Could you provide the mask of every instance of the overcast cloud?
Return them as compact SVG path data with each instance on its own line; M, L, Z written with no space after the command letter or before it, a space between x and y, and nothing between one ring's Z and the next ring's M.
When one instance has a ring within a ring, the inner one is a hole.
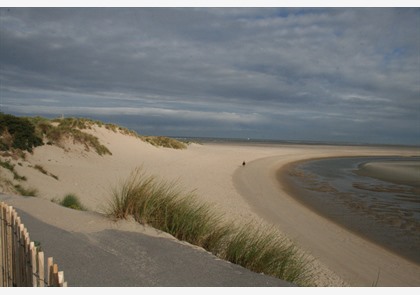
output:
M61 114L96 118L122 124L143 134L179 136L205 136L297 140L337 141L398 144L420 144L420 8L302 9L254 9L114 8L40 8L30 9L1 8L0 13L0 103L2 112L24 115L45 115L55 117Z

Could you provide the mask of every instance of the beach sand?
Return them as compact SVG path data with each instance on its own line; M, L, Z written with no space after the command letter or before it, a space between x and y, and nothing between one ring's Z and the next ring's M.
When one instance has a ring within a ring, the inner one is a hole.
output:
M86 151L83 146L68 142L65 150L58 147L46 145L36 148L33 154L27 156L26 160L13 161L16 171L27 178L23 186L36 188L39 192L39 198L60 200L68 193L75 193L88 210L101 213L106 210L112 189L129 176L133 169L141 166L146 173L156 175L167 181L175 181L186 191L194 191L197 197L204 202L214 205L216 210L224 213L227 219L242 222L254 221L258 223L272 225L292 240L304 251L313 258L317 276L317 286L371 286L379 275L378 286L420 286L420 267L392 254L377 246L362 239L314 213L294 199L288 192L286 187L278 182L277 171L289 163L305 159L338 156L372 156L387 155L420 156L417 148L349 146L293 145L190 144L186 150L176 150L153 146L134 137L112 132L104 128L95 127L91 130L108 149L112 152L112 156L100 156L91 151ZM54 212L48 212L44 221L48 223L61 216L54 216ZM40 165L58 180L35 169L34 165ZM73 221L72 226L85 227L84 221ZM10 177L9 171L1 168L2 177Z

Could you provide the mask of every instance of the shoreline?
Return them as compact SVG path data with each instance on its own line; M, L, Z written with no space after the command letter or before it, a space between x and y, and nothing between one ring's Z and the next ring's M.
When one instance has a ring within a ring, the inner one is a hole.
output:
M293 197L292 193L288 190L287 183L278 181L278 171L285 171L290 165L315 159L341 157L359 157L359 155L341 155L337 153L332 153L328 156L307 155L302 157L285 159L281 156L258 159L249 163L250 169L237 169L234 175L234 182L238 191L251 206L256 214L277 227L288 237L294 241L306 252L310 254L337 274L352 286L370 286L380 273L378 286L420 286L420 269L419 265L391 252L384 248L346 229L332 221L324 217Z

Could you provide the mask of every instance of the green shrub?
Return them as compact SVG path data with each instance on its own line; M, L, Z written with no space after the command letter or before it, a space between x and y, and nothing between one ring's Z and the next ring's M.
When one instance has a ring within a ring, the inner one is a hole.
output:
M33 148L38 146L43 145L42 138L36 135L35 126L26 118L16 117L16 116L0 113L0 136L1 148L4 150L9 150L10 148L14 148L28 151L32 152ZM7 138L10 136L12 138Z
M59 204L65 207L77 210L85 211L86 210L82 205L80 202L78 197L74 194L67 194Z

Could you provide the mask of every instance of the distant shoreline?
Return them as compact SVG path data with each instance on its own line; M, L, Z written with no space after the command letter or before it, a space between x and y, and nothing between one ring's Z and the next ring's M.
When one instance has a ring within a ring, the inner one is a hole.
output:
M282 145L287 145L330 146L368 147L393 148L407 148L411 149L413 148L420 147L419 145L395 144L387 144L365 143L339 142L316 141L304 140L287 140L265 139L256 139L234 138L225 138L203 137L193 137L171 136L167 136L181 141L187 141L196 142L200 144L221 144L234 145L257 146L267 146L271 145L275 146Z

